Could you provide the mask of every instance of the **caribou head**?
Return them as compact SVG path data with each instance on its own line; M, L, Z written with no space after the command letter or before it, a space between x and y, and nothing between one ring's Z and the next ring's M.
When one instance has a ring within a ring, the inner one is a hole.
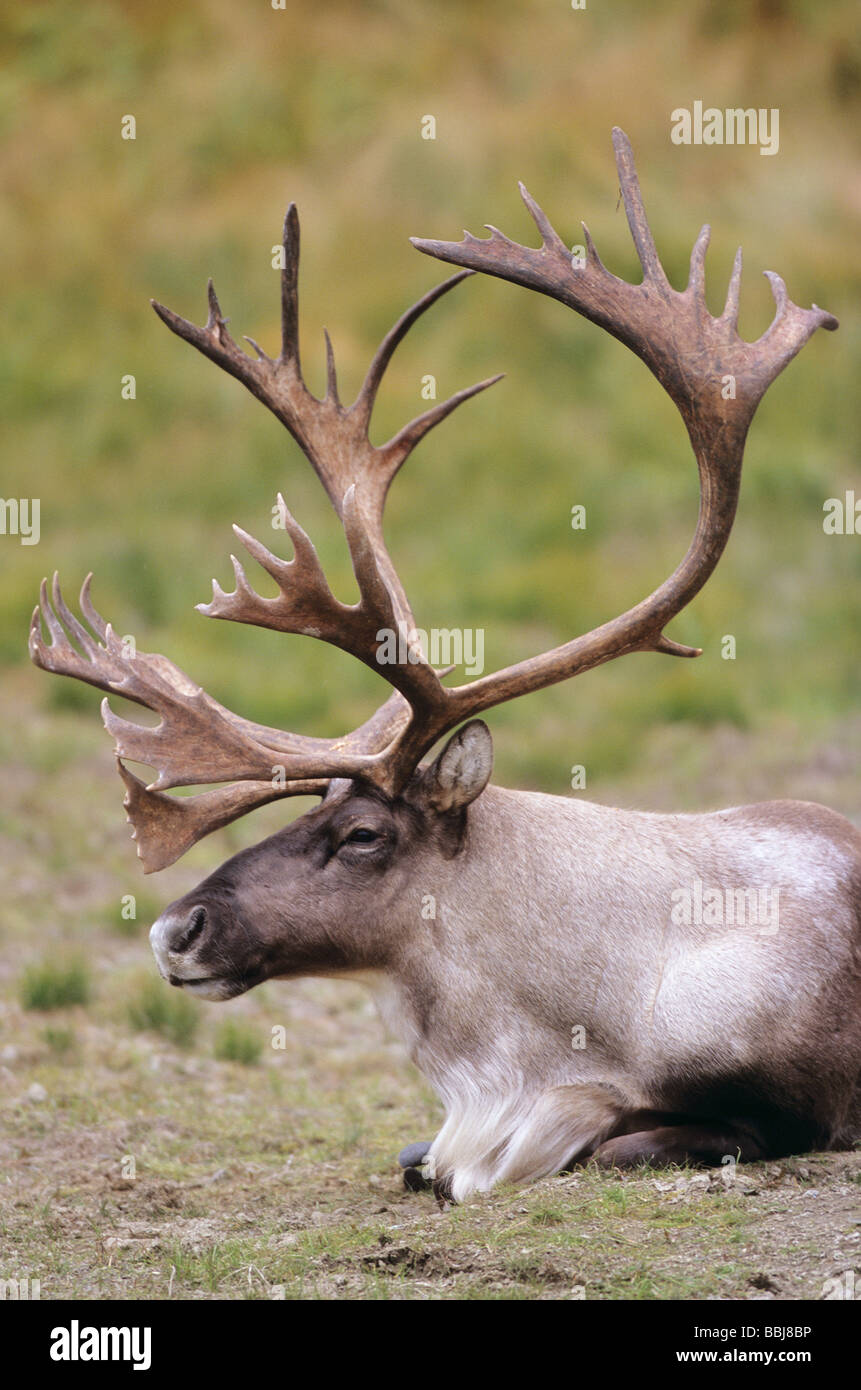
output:
M487 725L476 719L454 733L433 765L415 773L402 793L393 796L351 780L332 782L321 806L260 843L236 855L189 894L172 905L153 926L150 938L160 971L169 982L203 998L218 1000L232 997L271 977L386 971L394 967L421 914L420 885L439 885L447 863L463 848L467 806L484 790L492 770L492 745ZM332 930L342 920L346 931Z

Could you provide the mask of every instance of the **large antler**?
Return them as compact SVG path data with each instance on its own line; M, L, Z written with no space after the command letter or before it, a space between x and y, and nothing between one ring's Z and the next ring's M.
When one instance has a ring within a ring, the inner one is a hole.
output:
M701 653L664 637L663 628L696 595L714 569L726 545L735 515L745 438L757 405L768 387L818 327L837 329L837 319L817 306L804 311L789 300L781 277L766 271L777 305L773 322L759 340L751 344L741 340L736 329L742 259L738 248L724 311L716 320L707 309L704 291L704 262L711 227L703 226L692 250L688 286L678 293L666 279L648 224L629 142L623 131L614 127L613 140L620 185L631 233L643 270L643 283L633 286L605 269L584 223L586 257L574 256L521 183L520 193L543 239L539 249L520 246L491 225L489 239L478 239L467 233L459 244L412 238L417 249L446 261L506 279L560 300L622 341L644 361L677 405L688 431L699 468L701 500L698 522L689 550L675 572L644 601L604 625L557 648L451 691L464 719L510 698L548 686L628 652L649 650L691 658Z
M277 796L324 792L331 777L362 778L392 795L401 790L432 743L458 723L499 703L559 681L630 651L649 650L686 657L699 653L664 636L664 627L703 586L725 547L735 513L745 437L757 404L767 387L817 327L836 328L836 319L820 309L802 310L789 301L781 278L767 271L778 304L774 323L755 344L744 343L735 330L742 256L737 255L724 313L716 320L707 312L702 271L710 228L703 228L692 251L690 280L684 292L673 291L664 274L648 227L628 141L619 129L613 135L622 194L645 279L636 287L605 270L584 225L587 255L582 262L573 257L524 188L520 190L543 238L540 249L521 247L492 227L490 239L449 243L415 240L418 249L467 268L414 304L383 339L352 407L339 401L331 343L326 335L329 386L322 401L310 394L301 376L298 342L298 219L292 205L285 219L281 355L273 361L250 339L258 360L249 357L232 341L210 282L208 322L197 328L156 303L156 311L171 329L244 383L287 427L315 468L343 524L361 597L355 606L342 605L331 593L312 543L278 497L295 558L286 563L236 527L244 546L279 585L272 600L256 594L235 557L236 591L227 595L214 580L212 600L199 609L210 616L323 638L382 673L395 690L366 724L339 739L318 739L285 733L243 720L221 706L164 657L128 652L91 605L86 581L80 600L92 634L68 611L55 578L51 599L45 585L33 619L29 649L36 664L133 699L162 716L154 730L123 720L103 704L104 721L117 740L117 755L157 768L158 778L148 788L120 764L127 791L126 803L146 871L166 866L204 835ZM371 445L367 430L380 381L395 348L420 314L474 269L493 274L556 297L622 340L645 361L678 406L688 430L700 471L701 505L694 540L679 567L651 596L614 620L564 645L458 688L447 688L416 647L402 665L379 665L380 630L412 638L413 615L382 538L382 517L388 486L422 436L460 403L500 378L494 376L432 408L380 447ZM166 788L232 780L237 782L187 799L165 796ZM43 640L40 610L52 640Z
M256 725L226 710L165 657L127 649L91 605L88 577L81 592L81 607L92 631L88 631L68 609L55 576L50 597L45 582L31 623L30 658L43 669L71 676L144 705L162 717L153 729L122 719L103 701L103 722L116 739L117 756L156 768L158 778L147 787L120 763L134 836L147 873L170 864L198 839L257 806L282 796L325 792L331 778L361 778L392 793L407 781L427 744L422 731L438 727L447 692L415 643L405 664L379 664L377 658L383 632L413 641L415 619L382 538L382 517L389 485L404 461L429 430L463 402L500 379L496 375L426 410L382 446L372 446L367 431L381 379L396 348L419 315L472 273L464 270L427 293L397 321L377 350L355 402L346 408L339 399L331 341L327 335L327 394L321 401L310 393L301 375L298 339L299 222L292 204L284 222L282 286L282 349L273 360L250 338L258 359L248 357L231 338L210 281L208 323L199 328L154 302L159 317L176 333L237 378L285 424L316 470L343 525L360 594L356 605L344 605L333 595L310 539L278 496L279 514L293 545L294 559L285 562L238 527L233 528L245 547L278 584L278 595L270 600L254 592L239 561L233 555L236 589L226 594L214 579L211 602L197 606L205 615L321 638L358 658L394 686L393 694L363 726L337 739L310 738ZM165 797L164 789L235 779L243 783L188 798ZM52 640L43 639L42 618Z

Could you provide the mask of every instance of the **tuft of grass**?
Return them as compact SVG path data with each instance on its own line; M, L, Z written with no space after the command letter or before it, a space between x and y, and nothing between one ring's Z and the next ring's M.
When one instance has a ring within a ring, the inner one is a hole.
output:
M27 968L21 981L20 996L22 1007L27 1010L46 1011L87 1004L91 996L91 982L88 968L82 960L72 960L64 963L49 961Z
M168 1254L176 1282L211 1293L218 1293L229 1280L237 1283L253 1265L254 1248L248 1243L235 1240L217 1241L198 1249L190 1250L177 1243L170 1248Z
M566 1207L563 1202L553 1202L543 1201L531 1210L530 1217L532 1225L539 1227L545 1227L559 1225L563 1225L568 1219Z
M48 1027L43 1029L42 1038L54 1055L59 1058L66 1057L75 1050L77 1043L76 1035L73 1029L65 1027Z
M238 1062L243 1065L250 1066L257 1064L262 1053L262 1042L257 1034L239 1021L230 1019L221 1026L216 1036L214 1051L217 1060Z
M200 1020L200 1014L192 1001L185 994L173 992L157 978L150 978L139 988L137 997L128 1004L128 1016L132 1027L137 1031L150 1031L157 1032L179 1047L185 1048L190 1046L195 1036Z

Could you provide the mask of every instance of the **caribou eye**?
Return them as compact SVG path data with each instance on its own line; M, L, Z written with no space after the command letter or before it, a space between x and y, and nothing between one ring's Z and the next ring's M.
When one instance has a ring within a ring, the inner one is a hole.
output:
M375 830L368 828L357 828L347 837L344 843L361 844L370 844L382 839L381 835Z

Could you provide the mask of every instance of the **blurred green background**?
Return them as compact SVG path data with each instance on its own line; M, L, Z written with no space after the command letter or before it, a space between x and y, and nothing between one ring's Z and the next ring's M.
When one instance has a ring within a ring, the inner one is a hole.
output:
M213 573L227 585L233 520L278 548L269 513L278 488L315 542L340 597L355 595L344 543L321 488L287 432L241 386L169 334L147 307L150 295L201 323L210 273L236 338L248 332L272 352L278 343L278 277L270 262L287 200L297 201L302 219L301 326L306 379L323 393L323 323L332 332L344 398L353 398L375 345L395 316L447 272L409 247L409 234L449 238L492 221L517 239L535 240L515 187L521 177L570 244L586 219L605 263L619 275L637 279L636 260L618 198L609 129L619 123L631 137L655 238L672 283L684 285L690 248L703 221L714 227L707 267L709 306L719 313L737 243L745 248L740 332L755 339L774 312L763 269L778 269L798 304L820 303L842 319L839 335L818 334L766 395L750 434L738 523L723 562L701 597L672 625L672 636L706 649L698 663L636 656L492 713L499 781L566 793L573 762L587 765L587 795L690 807L759 794L815 795L820 763L833 763L840 810L853 810L843 774L857 748L859 537L824 535L822 502L857 484L858 242L861 57L854 4L780 0L568 6L564 1L269 4L78 1L11 8L3 19L1 241L6 272L0 352L5 420L1 495L41 497L41 544L0 537L0 652L7 713L63 721L50 757L98 724L96 692L34 672L25 661L27 625L42 574L58 567L70 597L91 567L97 607L145 650L165 652L221 701L254 720L329 735L362 721L385 690L370 672L322 644L201 618ZM434 374L440 398L500 369L507 378L435 430L410 459L389 497L387 537L422 626L485 628L487 670L560 642L615 615L659 584L684 552L696 517L696 472L680 420L654 380L625 348L559 305L501 282L474 277L423 319L394 358L371 431L378 442L423 409L421 376ZM755 147L676 147L669 142L670 111L700 98L706 105L780 108L780 153L764 158ZM728 748L743 750L731 789L720 779ZM588 530L570 530L572 504L586 504ZM720 659L720 638L735 635L737 660ZM421 139L423 115L436 116L437 140ZM136 400L121 399L121 377L136 376ZM136 116L136 141L120 139L125 114Z

